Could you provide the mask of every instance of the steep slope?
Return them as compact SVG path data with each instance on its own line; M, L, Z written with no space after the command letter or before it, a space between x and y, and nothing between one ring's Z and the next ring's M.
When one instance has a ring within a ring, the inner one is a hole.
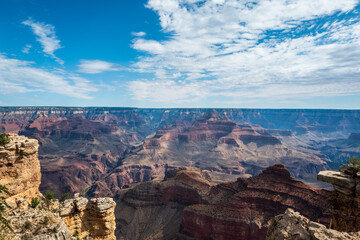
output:
M115 211L117 226L116 236L121 239L245 239L249 240L256 239L264 239L270 219L283 212L289 207L296 209L312 220L319 220L328 223L329 219L329 207L326 202L329 192L324 190L317 190L291 177L289 172L281 165L275 165L265 170L258 176L246 179L241 177L236 181L217 185L211 182L207 171L200 171L194 168L184 167L168 171L164 179L158 178L148 182L136 185L118 192L115 199L117 206Z
M90 191L94 196L110 195L114 193L125 185L129 185L133 181L142 181L151 179L153 175L164 175L166 169L178 166L188 166L210 171L210 174L215 181L222 181L236 177L259 174L263 169L277 163L283 163L294 176L303 179L315 178L317 171L328 169L326 158L320 158L315 151L300 152L283 145L279 139L271 135L264 129L259 126L252 126L248 124L239 125L214 111L213 110L189 126L180 125L168 126L159 130L155 135L145 140L144 144L123 159L122 165L116 168L95 183ZM138 169L139 173L123 174L130 170ZM144 177L139 179L139 175Z

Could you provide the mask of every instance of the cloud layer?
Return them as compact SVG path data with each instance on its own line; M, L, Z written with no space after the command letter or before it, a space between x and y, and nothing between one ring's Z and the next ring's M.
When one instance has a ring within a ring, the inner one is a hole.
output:
M122 67L116 64L109 62L98 60L80 60L80 64L78 66L78 71L83 73L94 74L101 73L107 71L119 71L123 69Z
M142 101L165 102L171 101L178 102L189 102L209 97L217 97L247 100L255 98L285 98L323 96L333 96L360 93L360 26L356 0L333 1L329 0L280 0L276 1L262 0L248 2L237 0L149 0L147 6L158 14L162 30L169 35L169 39L161 41L141 39L135 39L132 47L146 54L134 66L139 72L154 73L154 80L139 80L129 83L128 87L134 99Z
M0 55L0 94L8 94L32 92L38 92L55 93L82 99L91 99L89 94L98 90L90 81L81 77L66 72L62 70L53 71L32 67L30 62L8 58L3 55Z
M36 22L31 19L29 19L21 23L25 25L31 27L31 28L33 32L37 37L37 41L39 41L40 42L43 49L43 52L57 60L60 64L64 63L62 60L55 56L54 51L61 48L60 42L57 38L55 31L55 27L50 24L46 24L41 22Z

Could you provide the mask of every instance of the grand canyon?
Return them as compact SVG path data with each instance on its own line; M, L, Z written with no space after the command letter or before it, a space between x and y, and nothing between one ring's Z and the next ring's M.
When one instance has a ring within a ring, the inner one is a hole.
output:
M293 176L314 186L319 184L316 180L316 174L321 170L336 169L349 158L360 156L360 111L350 110L281 110L259 109L158 109L114 108L72 108L50 107L2 107L0 111L0 133L7 132L18 133L38 140L40 145L39 152L42 176L41 191L51 189L59 196L64 193L86 192L89 196L114 196L117 190L128 187L135 183L147 181L157 176L164 176L167 171L178 166L187 166L209 171L212 179L218 183L256 175L266 168L278 163L283 163Z

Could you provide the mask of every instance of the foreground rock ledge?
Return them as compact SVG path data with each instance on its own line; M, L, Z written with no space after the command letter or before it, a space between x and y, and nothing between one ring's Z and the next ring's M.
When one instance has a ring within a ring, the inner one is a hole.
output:
M360 178L359 174L355 177L353 177L343 173L334 171L321 171L318 175L317 180L330 183L334 186L334 191L330 199L330 203L332 211L332 220L334 229L339 231L354 232L360 231Z
M360 240L360 232L346 233L348 232L341 232L331 229L327 229L324 225L311 221L307 218L303 216L291 209L287 209L285 213L281 215L276 216L273 220L269 227L266 238L268 240L326 240Z
M4 185L9 191L10 195L5 194L1 195L11 207L6 209L3 216L10 221L10 225L14 231L3 232L0 228L0 239L7 239L18 240L22 239L43 240L68 240L80 237L80 239L97 240L115 240L115 214L114 216L115 202L110 198L96 198L88 200L76 194L74 199L70 199L61 204L56 200L46 201L43 196L39 191L39 187L41 180L40 163L38 159L38 149L39 145L37 140L14 134L9 134L10 142L4 146L0 146L0 185ZM36 199L39 201L36 205L32 204L32 199Z
M76 234L81 239L106 240L114 240L116 239L114 234L116 225L114 211L116 203L110 198L94 198L89 200L83 197L79 197L79 194L75 194L75 198L66 200L63 204L62 209L60 215L65 222L71 232Z

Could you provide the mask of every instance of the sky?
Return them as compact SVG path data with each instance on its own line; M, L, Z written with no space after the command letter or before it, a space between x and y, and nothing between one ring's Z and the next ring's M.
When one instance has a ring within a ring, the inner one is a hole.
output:
M360 0L252 0L105 0L0 0L0 106L89 106L167 108L292 108L360 109Z

